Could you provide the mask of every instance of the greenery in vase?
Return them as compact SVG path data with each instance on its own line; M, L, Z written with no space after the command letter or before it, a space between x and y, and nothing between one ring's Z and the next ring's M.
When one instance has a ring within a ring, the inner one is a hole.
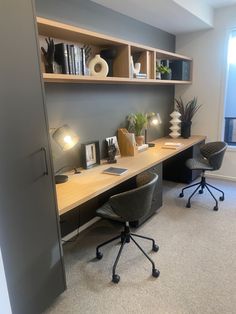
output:
M191 122L193 117L202 105L199 105L197 102L197 97L195 97L189 101L185 103L184 102L180 96L178 99L175 99L177 112L178 111L181 115L181 117L180 118L182 122Z
M135 133L136 136L138 136L142 135L142 131L147 124L147 118L146 114L142 113L138 112L140 113L133 114L133 113L128 116L127 119L129 123L128 129L130 133L131 132Z
M171 69L167 66L165 66L162 64L158 65L157 63L157 67L155 68L157 68L157 72L163 74L167 74L171 73Z

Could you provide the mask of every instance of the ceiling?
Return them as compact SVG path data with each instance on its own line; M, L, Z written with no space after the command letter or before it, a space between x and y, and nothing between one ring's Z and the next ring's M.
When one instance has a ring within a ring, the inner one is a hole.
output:
M197 31L214 27L214 9L222 8L223 7L236 4L236 0L158 0L123 0L119 1L113 0L91 0L101 5L128 16L148 24L166 31L170 33L175 34Z

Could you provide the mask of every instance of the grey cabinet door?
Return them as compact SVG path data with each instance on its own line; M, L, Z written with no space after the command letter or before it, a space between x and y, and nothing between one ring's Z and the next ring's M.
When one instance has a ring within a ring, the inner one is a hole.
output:
M39 62L39 53L37 43L34 9L31 0L0 0L0 7L0 111L0 244L11 305L13 313L28 314L41 313L65 288L65 279L57 211L50 152L48 132Z

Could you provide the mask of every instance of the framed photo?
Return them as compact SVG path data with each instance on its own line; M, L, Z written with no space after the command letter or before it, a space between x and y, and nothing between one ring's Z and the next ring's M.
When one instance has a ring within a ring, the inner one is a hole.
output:
M109 143L111 143L115 145L116 149L116 155L114 156L119 157L120 157L121 154L120 151L117 139L117 137L115 136L111 137L106 138L107 145L109 145Z
M82 167L86 169L96 166L100 164L100 158L99 141L92 141L94 142L89 142L81 144L81 157Z

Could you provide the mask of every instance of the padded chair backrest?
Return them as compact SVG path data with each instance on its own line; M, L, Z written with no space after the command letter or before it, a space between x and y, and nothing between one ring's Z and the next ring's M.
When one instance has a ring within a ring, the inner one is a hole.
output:
M217 170L221 167L223 159L227 146L228 145L224 142L220 141L215 141L217 142L211 142L204 145L200 148L201 154L207 159L209 163L213 168L213 170Z
M137 175L138 187L128 191L110 197L109 202L114 212L119 216L126 221L135 221L139 219L149 212L151 208L153 193L158 179L158 175L151 173L146 173ZM142 174L145 178L143 181L141 180Z

